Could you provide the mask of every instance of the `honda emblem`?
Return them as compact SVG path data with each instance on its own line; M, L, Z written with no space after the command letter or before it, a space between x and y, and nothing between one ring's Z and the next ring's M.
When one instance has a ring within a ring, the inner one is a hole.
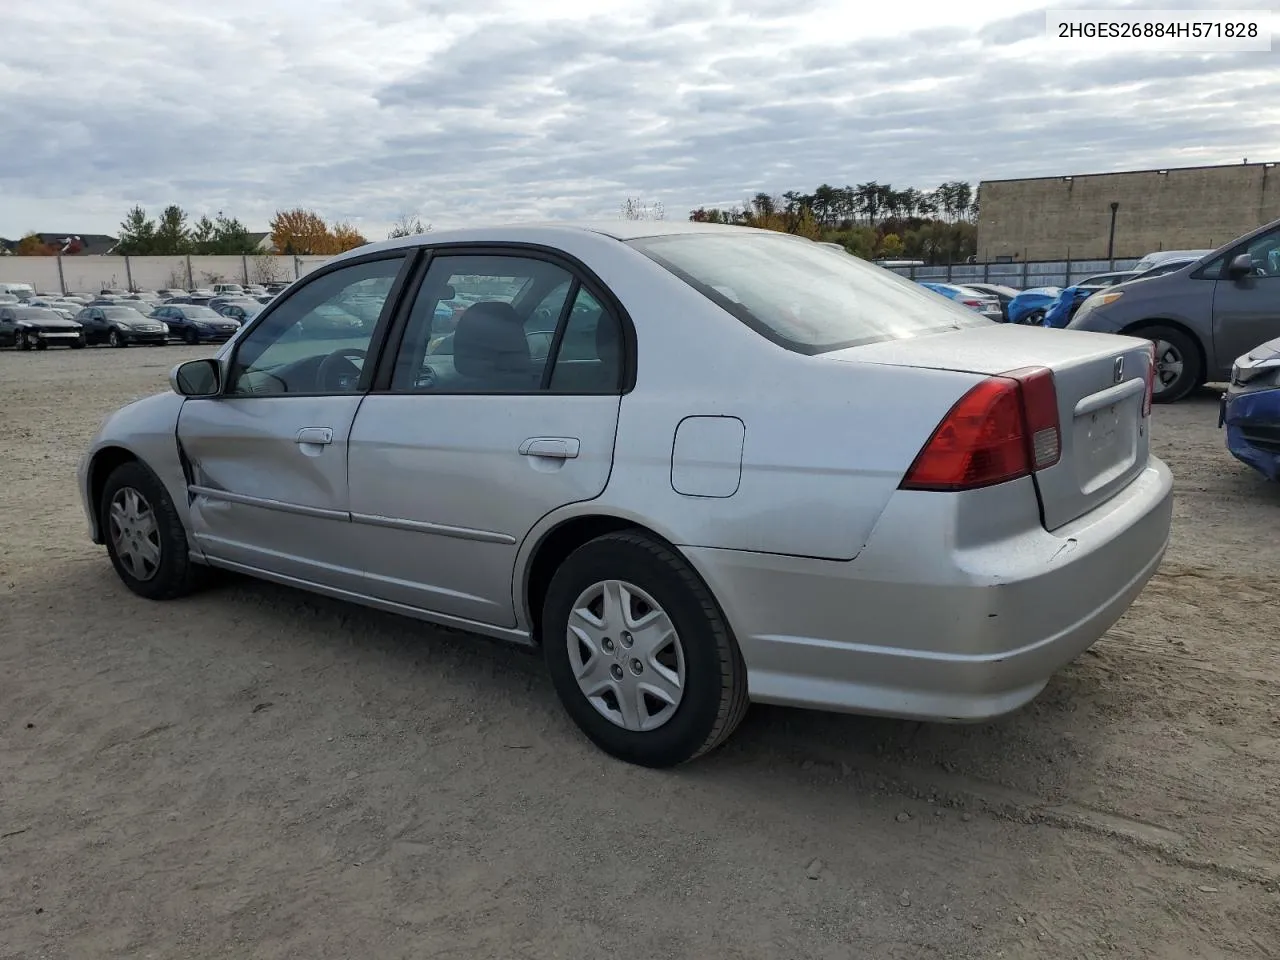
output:
M1122 381L1124 373L1124 357L1116 357L1114 365L1113 382L1118 384Z

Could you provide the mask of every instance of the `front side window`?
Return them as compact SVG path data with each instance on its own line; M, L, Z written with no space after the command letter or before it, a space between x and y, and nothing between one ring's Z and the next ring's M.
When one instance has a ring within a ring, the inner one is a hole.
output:
M227 393L234 395L323 394L356 392L375 326L404 262L404 255L349 265L325 274L296 289L240 341L233 356ZM218 322L226 319L207 307L183 307L183 314L194 320L197 312L210 314Z
M629 241L630 245L658 263L767 339L795 352L814 354L861 344L912 337L995 322L967 308L943 300L890 271L819 244L784 235L767 235L744 231L740 233L696 233L651 237Z
M566 268L544 260L515 256L442 255L434 258L414 303L393 373L393 391L453 393L617 392L621 367L618 323Z
M1251 242L1245 250L1249 255L1253 265L1253 276L1258 277L1275 278L1280 277L1280 229L1262 235Z

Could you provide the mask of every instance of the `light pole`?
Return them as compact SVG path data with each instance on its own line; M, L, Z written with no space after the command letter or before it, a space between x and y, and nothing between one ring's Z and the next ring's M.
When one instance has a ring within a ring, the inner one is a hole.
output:
M1114 201L1109 204L1111 212L1108 245L1108 261L1114 261L1114 243L1116 220L1119 203Z

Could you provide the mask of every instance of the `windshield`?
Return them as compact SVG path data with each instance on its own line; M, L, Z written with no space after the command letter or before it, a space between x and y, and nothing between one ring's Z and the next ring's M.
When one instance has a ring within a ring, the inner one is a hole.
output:
M630 241L633 246L768 339L795 352L815 354L857 345L915 336L994 322L964 307L952 305L896 274L825 246L780 234L766 234L743 231L740 235L714 233L659 236Z
M28 320L57 320L62 318L57 313L50 309L34 308L23 308L14 310L18 318Z
M144 313L149 312L140 307L113 306L103 308L104 316L122 319L136 319Z
M197 319L207 318L214 319L222 319L221 315L209 307L199 306L179 306L178 308L183 315L188 318Z

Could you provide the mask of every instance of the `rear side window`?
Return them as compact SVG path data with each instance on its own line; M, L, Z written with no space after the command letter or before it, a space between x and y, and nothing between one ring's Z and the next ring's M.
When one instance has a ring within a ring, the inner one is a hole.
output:
M745 232L741 234L701 233L651 237L630 241L630 245L673 273L767 339L795 352L813 354L869 343L906 338L994 322L960 305L947 302L909 280L840 251L786 235Z

